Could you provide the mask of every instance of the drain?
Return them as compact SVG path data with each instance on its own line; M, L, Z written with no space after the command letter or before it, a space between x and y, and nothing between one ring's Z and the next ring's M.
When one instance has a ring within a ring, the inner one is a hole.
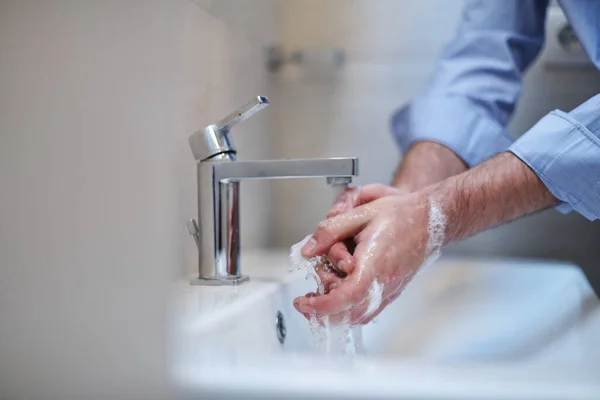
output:
M276 315L275 324L276 322L276 331L277 337L280 343L284 344L286 336L286 329L284 316L279 310Z

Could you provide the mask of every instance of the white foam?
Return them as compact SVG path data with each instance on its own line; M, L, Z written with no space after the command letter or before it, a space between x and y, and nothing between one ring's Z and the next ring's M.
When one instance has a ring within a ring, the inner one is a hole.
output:
M365 316L369 316L373 314L377 310L378 310L382 303L383 299L383 285L378 283L377 280L374 280L369 289L367 295L368 306L366 311Z
M439 257L444 242L447 219L440 205L430 200L430 204L428 226L428 239L425 256L428 263L431 258L436 259Z

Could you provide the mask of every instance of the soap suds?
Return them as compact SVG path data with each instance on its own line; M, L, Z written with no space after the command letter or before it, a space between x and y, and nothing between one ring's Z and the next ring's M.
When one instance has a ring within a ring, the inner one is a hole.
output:
M376 278L372 283L367 293L367 297L368 305L367 309L365 313L365 317L372 315L375 311L379 309L383 300L383 285L378 283Z
M440 205L430 200L428 227L428 239L423 266L431 263L441 256L441 249L444 243L447 219Z

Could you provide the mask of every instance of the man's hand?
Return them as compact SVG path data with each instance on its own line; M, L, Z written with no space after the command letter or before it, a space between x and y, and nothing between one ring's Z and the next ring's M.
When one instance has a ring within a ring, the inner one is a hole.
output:
M362 187L351 188L341 193L327 213L327 218L332 218L384 197L397 195L406 194L404 190L380 184L373 184ZM356 244L352 238L340 241L332 245L326 255L335 269L345 274L349 274L354 270L355 264L355 259L353 255Z
M341 279L323 296L302 297L295 299L294 306L305 315L314 314L331 316L330 322L366 323L383 309L387 304L395 299L430 254L436 252L436 246L468 237L479 231L553 205L559 202L528 167L511 153L503 153L473 169L411 194L392 194L378 198L322 222L310 241L306 244L302 251L305 258L327 253L335 244L351 238L357 244L354 252L355 266L345 279ZM431 224L437 218L444 224Z
M324 253L345 239L352 239L357 244L353 254L357 266L326 295L297 298L294 304L299 311L306 314L314 313L329 316L332 323L348 322L352 324L365 323L378 314L386 305L397 297L431 251L427 247L429 236L428 227L430 206L427 199L422 198L419 194L400 194L396 193L373 200L322 222L312 238L302 250L303 256L312 257ZM376 188L369 188L376 192Z
M467 165L451 150L445 146L434 142L423 141L413 144L403 158L394 175L392 186L378 184L349 189L339 195L327 214L328 219L380 198L394 195L405 194L416 191L447 178L458 174L467 170ZM348 274L353 271L355 264L353 255L355 244L351 238L334 244L328 252L327 256L335 270ZM336 281L335 277L330 274L323 273L321 278L329 282Z

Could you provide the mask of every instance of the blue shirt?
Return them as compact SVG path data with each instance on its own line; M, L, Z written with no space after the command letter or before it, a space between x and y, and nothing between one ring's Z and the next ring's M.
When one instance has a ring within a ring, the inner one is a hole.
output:
M520 91L522 74L539 52L543 43L547 0L467 0L457 36L445 49L437 64L428 89L395 114L392 120L393 132L401 148L407 150L412 143L425 140L437 142L450 148L462 158L469 166L473 166L500 152L511 151L530 167L557 198L563 202L558 209L564 212L574 209L590 220L600 219L600 93L570 112L552 111L515 142L506 131L505 127L513 111ZM600 0L560 0L558 1L591 61L600 69Z

